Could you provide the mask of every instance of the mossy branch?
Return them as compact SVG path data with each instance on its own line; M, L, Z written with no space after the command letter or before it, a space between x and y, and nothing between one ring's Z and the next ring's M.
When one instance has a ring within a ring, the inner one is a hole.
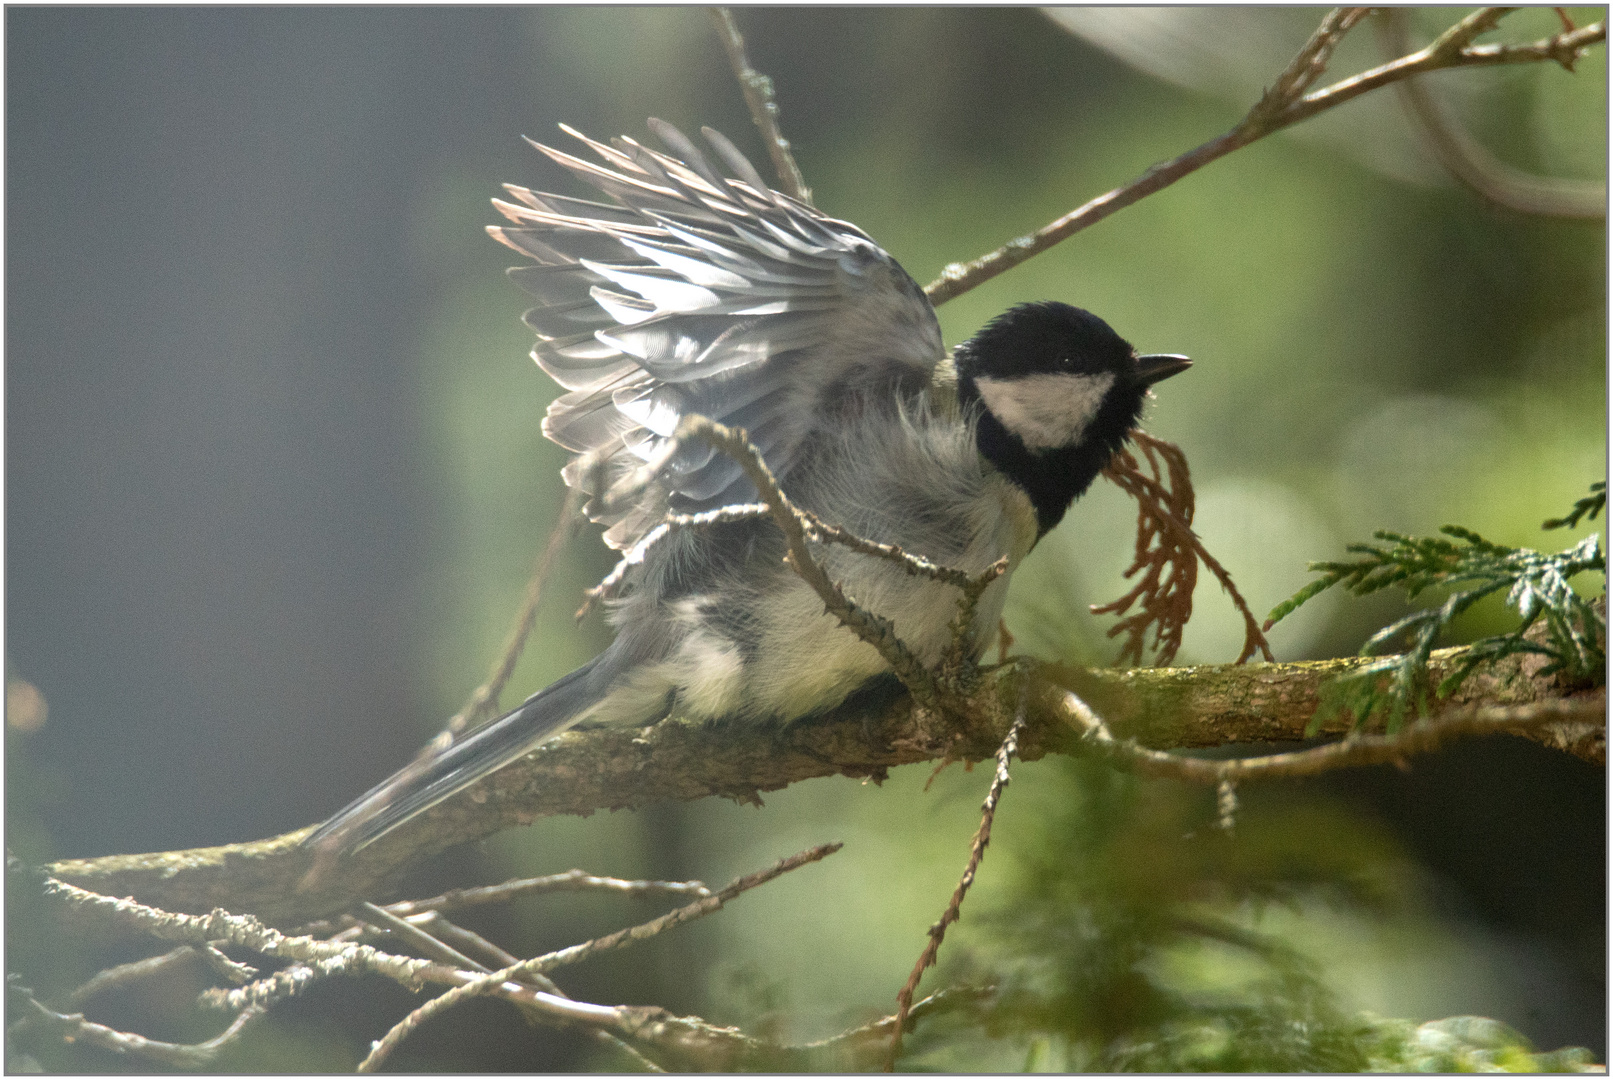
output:
M295 889L311 858L298 844L308 829L253 842L190 850L59 861L46 868L53 876L105 893L130 896L174 911L207 912L216 907L253 912L272 924L288 925L340 911L359 898L383 899L394 876L436 852L553 814L587 815L601 809L633 808L718 795L743 801L802 780L823 776L880 777L891 767L951 757L980 761L995 755L1013 719L1015 667L990 672L947 717L920 716L906 694L864 695L815 720L777 731L748 725L706 724L674 716L646 729L571 731L420 816L345 862L342 874L304 893ZM1032 688L1018 754L1026 760L1086 750L1062 697L1071 688L1101 713L1116 737L1155 749L1298 740L1317 707L1321 682L1374 661L1353 658L1303 663L1091 671L1025 664ZM1523 705L1574 698L1530 656L1513 656L1474 673L1450 699L1452 705ZM1605 759L1605 722L1594 717L1576 723L1544 718L1519 732L1597 763ZM1441 679L1467 660L1466 649L1434 651L1429 670ZM1338 718L1323 725L1324 734L1343 735L1349 724ZM1600 702L1600 690L1578 698Z
M1409 712L1428 714L1432 698L1447 699L1479 666L1524 653L1541 658L1540 675L1559 675L1575 685L1604 683L1606 625L1605 600L1582 597L1569 584L1577 575L1594 571L1606 576L1606 558L1596 533L1563 551L1551 553L1497 544L1464 527L1445 525L1441 537L1411 537L1383 530L1374 535L1387 545L1351 544L1346 548L1357 560L1310 563L1311 570L1322 575L1271 611L1268 627L1335 584L1358 597L1396 586L1412 600L1429 589L1452 589L1442 604L1412 613L1371 635L1359 651L1366 656L1401 638L1410 640L1405 653L1381 658L1324 686L1322 704L1311 727L1340 712L1350 712L1358 726L1381 714L1389 733L1397 732ZM1435 644L1456 617L1486 597L1501 592L1522 621L1514 631L1472 642L1458 668L1438 680L1432 677L1427 664ZM1595 517L1605 499L1605 483L1597 483L1566 518L1545 522L1546 529L1575 525L1584 516Z

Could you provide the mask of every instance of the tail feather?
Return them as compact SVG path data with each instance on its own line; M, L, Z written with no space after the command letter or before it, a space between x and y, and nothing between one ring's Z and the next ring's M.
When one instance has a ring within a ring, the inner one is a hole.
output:
M609 651L546 687L509 713L482 726L434 756L413 762L332 816L302 842L305 847L356 852L417 815L518 758L548 738L569 728L604 695L602 663Z

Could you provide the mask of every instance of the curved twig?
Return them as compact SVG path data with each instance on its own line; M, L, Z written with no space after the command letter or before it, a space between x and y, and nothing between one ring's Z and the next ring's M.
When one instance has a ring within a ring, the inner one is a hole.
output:
M884 1065L885 1072L892 1072L900 1052L902 1037L913 1002L914 995L925 970L934 965L948 926L958 920L963 902L973 882L990 840L995 811L1003 791L1010 781L1009 762L1018 751L1019 740L1025 729L1028 687L1022 682L1015 719L997 752L993 779L983 804L981 822L972 840L970 854L964 871L940 919L929 928L927 944L898 995L898 1008L893 1021L890 1043Z
M613 948L641 941L681 924L720 910L727 901L794 869L833 854L843 846L838 842L818 846L780 861L766 870L741 877L718 892L643 924L575 946L521 962L462 983L411 1012L373 1045L370 1053L359 1066L360 1073L374 1071L398 1045L430 1017L470 997L496 990L528 974L542 973ZM620 1016L618 1009L569 1001L540 991L527 991L522 996L535 995L538 1003L565 1019L615 1026Z
M1469 134L1451 109L1420 78L1408 78L1395 83L1396 91L1409 117L1425 138L1434 155L1454 178L1493 204L1522 213L1581 219L1606 219L1608 191L1605 183L1536 175L1503 162ZM1383 7L1378 16L1379 35L1388 56L1400 56L1409 50L1407 19L1403 9ZM1566 26L1567 34L1577 28Z
M1485 8L1456 24L1429 47L1311 93L1302 93L1316 75L1294 76L1296 69L1308 73L1325 62L1333 44L1353 22L1345 25L1340 13L1363 12L1368 9L1336 9L1291 65L1274 91L1286 86L1286 92L1265 95L1236 127L1188 152L1153 166L1133 181L1097 197L1039 229L970 262L949 264L924 290L936 307L1059 243L1121 209L1172 184L1200 168L1271 133L1300 122L1372 90L1430 71L1467 67L1550 61L1570 66L1585 48L1607 39L1603 22L1522 45L1472 45L1472 41L1512 9Z

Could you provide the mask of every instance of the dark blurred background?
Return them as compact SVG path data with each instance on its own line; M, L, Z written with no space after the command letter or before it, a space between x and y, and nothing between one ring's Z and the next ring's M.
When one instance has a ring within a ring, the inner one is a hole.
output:
M677 8L11 8L6 16L6 673L41 693L49 711L11 707L6 739L7 845L29 861L234 843L319 820L408 759L485 675L558 504L560 454L537 431L554 386L532 365L509 253L483 235L500 181L581 193L518 136L564 140L553 125L644 137L644 116L722 129L760 163L766 160L704 10ZM949 344L1012 302L1049 297L1092 307L1143 350L1188 352L1196 368L1164 388L1148 427L1186 448L1199 486L1199 530L1262 612L1308 580L1304 567L1383 527L1425 532L1455 520L1506 543L1561 546L1537 527L1606 475L1605 224L1537 219L1493 207L1443 178L1385 97L1344 107L1366 117L1264 142L1210 167L941 309ZM754 65L775 79L784 125L820 208L864 226L922 282L1229 128L1305 37L1318 12L1262 9L1277 61L1183 87L1151 77L1030 9L764 9L738 11ZM442 859L416 883L422 890L567 869L722 881L811 843L844 838L848 850L651 947L577 972L568 989L591 1000L648 1002L733 1022L767 995L791 1037L812 1038L887 1011L962 865L986 776L953 769L925 794L923 769L876 788L822 780L770 796L764 810L706 803L543 823ZM1338 775L1298 793L1381 823L1425 901L1391 917L1350 919L1299 906L1288 932L1322 959L1348 1002L1392 1016L1495 1015L1547 1047L1576 1042L1605 1055L1605 803L1603 771L1520 742L1496 739L1393 770ZM1573 75L1547 65L1453 75L1448 89L1478 135L1512 164L1557 176L1606 177L1606 53L1595 50ZM1032 652L1103 663L1113 648L1084 607L1119 594L1132 539L1124 497L1096 490L1016 577L1009 622ZM413 999L380 983L321 987L254 1034L247 1068L346 1069ZM581 1068L588 1048L482 1002L404 1044L396 1068L453 1070ZM610 568L602 544L573 544L506 701L515 701L594 654L609 638L598 618L573 628L574 596ZM1397 607L1322 599L1278 628L1281 660L1349 653ZM569 899L489 924L517 952L567 943L653 910ZM1182 661L1229 661L1241 632L1232 610L1206 585ZM1340 75L1378 61L1365 30L1335 64ZM1520 14L1515 38L1552 32L1556 18L1544 9ZM1505 626L1499 606L1469 621L1473 636ZM1454 14L1416 12L1423 41ZM1058 784L1031 764L1014 791ZM815 971L777 974L808 947ZM128 1000L129 1023L160 1024ZM10 940L14 970L34 945Z

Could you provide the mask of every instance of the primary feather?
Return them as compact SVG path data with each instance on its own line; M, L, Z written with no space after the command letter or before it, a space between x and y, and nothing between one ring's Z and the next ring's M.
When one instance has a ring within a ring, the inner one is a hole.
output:
M737 178L726 177L677 129L653 119L650 126L682 161L622 138L607 146L567 129L602 159L601 166L534 142L548 156L619 202L614 206L507 187L518 203L494 200L513 225L488 229L498 239L537 262L510 275L539 302L524 318L540 338L532 356L568 392L550 406L542 429L551 440L579 455L595 451L607 460L602 474L610 480L656 456L683 416L697 413L746 430L782 482L787 480L812 432L831 424L849 396L878 386L884 394L926 386L945 351L933 308L907 273L862 231L766 187L752 166L718 132L702 129L708 142ZM663 480L637 504L608 512L591 502L590 517L609 526L604 539L615 549L631 548L669 507L692 513L754 499L755 491L732 460L703 446L686 448L671 460ZM563 473L572 487L587 482L582 468Z

